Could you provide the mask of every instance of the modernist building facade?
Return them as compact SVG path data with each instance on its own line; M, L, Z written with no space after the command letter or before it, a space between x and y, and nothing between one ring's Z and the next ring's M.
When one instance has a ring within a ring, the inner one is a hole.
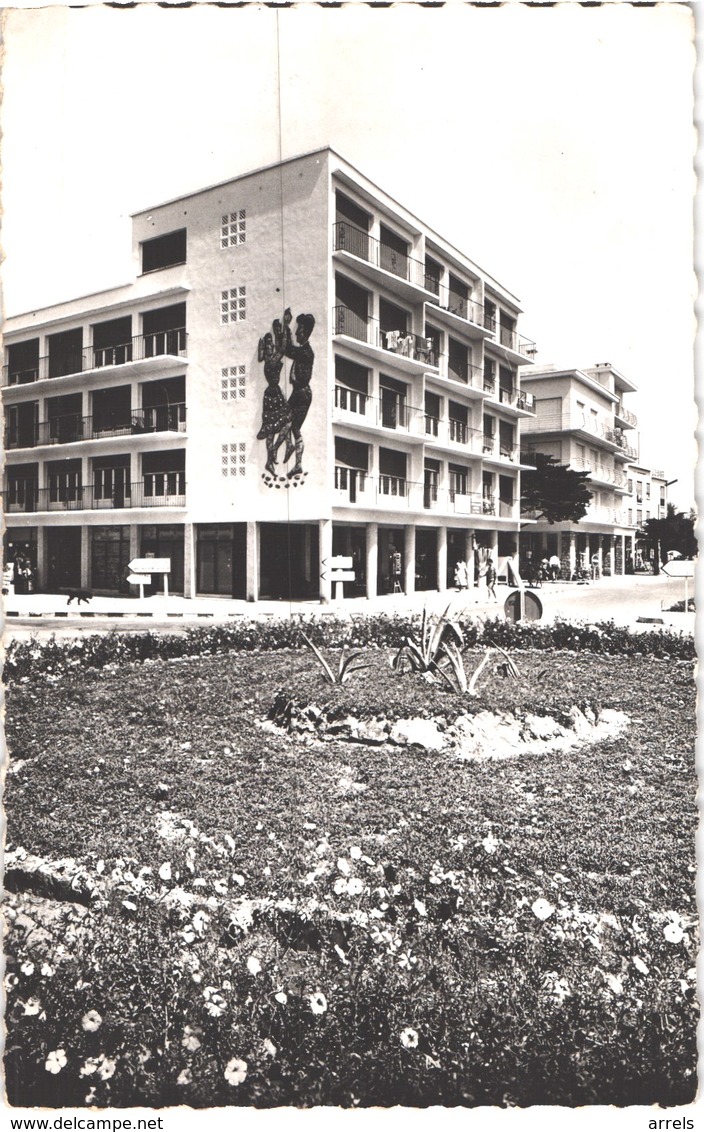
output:
M521 367L533 365L535 348L517 332L519 305L510 292L327 148L157 206L132 216L132 274L122 286L7 320L5 331L4 399L6 460L4 492L6 540L27 546L43 589L89 588L98 593L128 593L128 562L138 556L170 558L172 592L246 598L330 598L332 555L352 557L356 581L346 586L346 596L447 587L457 561L467 561L471 580L477 547L500 555L515 552L519 529L519 424L533 419L531 394L521 389Z
M530 551L536 559L557 554L561 559L562 577L571 577L579 570L596 568L600 573L623 574L634 559L637 515L628 503L630 478L629 464L638 458L637 417L624 403L624 397L637 389L631 381L608 363L585 369L557 369L550 367L533 370L524 378L524 385L534 396L535 417L523 422L521 428L522 459L530 463L534 453L540 452L553 456L574 470L589 472L592 499L586 515L579 523L564 522L551 525L541 519L522 538L522 552Z

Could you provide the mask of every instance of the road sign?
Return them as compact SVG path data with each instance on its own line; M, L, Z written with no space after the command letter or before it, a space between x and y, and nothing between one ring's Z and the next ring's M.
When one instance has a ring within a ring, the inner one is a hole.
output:
M694 560L674 559L663 564L661 568L663 573L670 577L677 578L690 578L694 577L696 564Z
M541 619L543 611L542 602L533 592L518 589L509 594L504 603L504 610L507 620L514 622L521 620L536 621Z
M170 558L147 558L138 558L130 561L128 565L128 569L136 573L171 573L171 565Z
M345 581L355 581L355 571L350 569L336 569L332 576L332 581L336 582Z
M350 570L353 566L353 556L347 556L339 555L337 556L333 556L329 561L330 568L334 570Z
M150 574L139 573L141 574L130 573L127 578L127 583L134 585L151 585L152 579Z

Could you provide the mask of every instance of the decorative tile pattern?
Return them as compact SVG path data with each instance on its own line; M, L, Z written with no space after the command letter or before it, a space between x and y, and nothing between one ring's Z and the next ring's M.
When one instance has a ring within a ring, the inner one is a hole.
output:
M245 397L246 393L246 365L236 365L238 366L223 367L221 371L221 400L232 400Z
M221 473L223 477L242 475L243 477L246 473L246 444L242 442L238 443L223 444L221 447Z
M246 286L240 286L221 291L221 323L224 324L232 323L246 319Z
M246 242L246 209L242 209L221 216L221 247L226 248L240 245Z

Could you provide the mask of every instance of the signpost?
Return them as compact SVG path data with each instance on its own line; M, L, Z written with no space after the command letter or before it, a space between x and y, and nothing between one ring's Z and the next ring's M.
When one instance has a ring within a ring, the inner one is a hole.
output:
M696 564L694 560L678 559L672 559L662 565L662 572L669 577L678 578L684 578L685 586L684 612L688 612L688 583L689 579L694 577Z
M134 585L140 585L140 599L144 598L144 586L152 583L152 573L163 574L164 597L168 597L168 575L171 571L170 558L145 557L131 560L128 565L130 573L127 579L128 583Z
M355 581L355 572L353 568L353 558L350 556L334 556L330 559L331 579L334 588L333 593L333 600L338 601L344 597L344 581Z

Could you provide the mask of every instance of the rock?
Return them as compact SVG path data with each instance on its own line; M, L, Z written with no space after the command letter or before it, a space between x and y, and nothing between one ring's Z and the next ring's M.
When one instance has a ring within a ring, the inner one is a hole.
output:
M419 746L427 750L440 751L445 747L445 737L435 721L425 719L416 718L404 720L399 720L393 725L389 737L391 742L401 746L412 745Z

